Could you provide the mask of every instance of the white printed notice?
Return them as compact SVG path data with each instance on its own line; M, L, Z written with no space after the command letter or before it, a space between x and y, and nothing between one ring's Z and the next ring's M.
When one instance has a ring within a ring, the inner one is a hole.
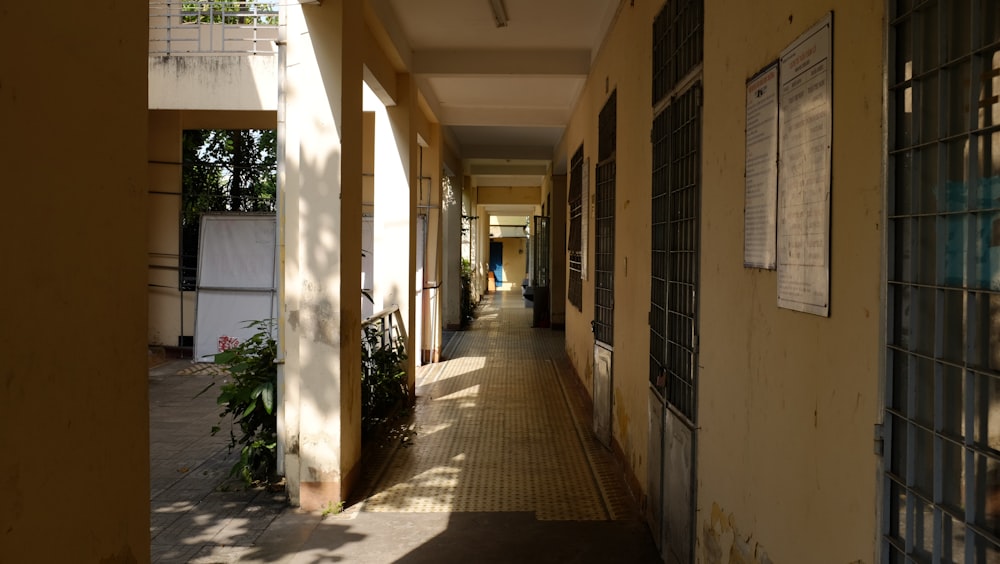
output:
M779 158L777 290L779 307L825 316L829 315L829 275L832 112L832 12L782 52L780 59Z
M746 103L746 162L745 185L744 267L776 269L776 240L778 165L778 63L776 62L763 70L747 82Z

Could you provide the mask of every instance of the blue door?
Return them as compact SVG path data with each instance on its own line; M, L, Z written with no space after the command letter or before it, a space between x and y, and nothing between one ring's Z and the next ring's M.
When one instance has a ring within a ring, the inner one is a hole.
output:
M494 274L496 283L498 288L503 282L502 270L503 248L502 242L490 241L490 247L489 268Z

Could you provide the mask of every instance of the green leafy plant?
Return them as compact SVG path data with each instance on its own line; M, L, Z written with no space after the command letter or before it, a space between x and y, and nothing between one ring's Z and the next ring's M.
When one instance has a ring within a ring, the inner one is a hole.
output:
M362 426L364 431L369 431L386 419L401 400L408 397L408 393L404 363L406 358L404 344L400 338L385 333L384 329L374 324L363 326L362 361Z
M460 278L461 276L461 307L460 311L461 315L460 323L463 328L468 326L474 315L475 306L472 296L472 267L470 261L466 259L462 259Z
M277 351L276 341L272 338L273 320L251 321L246 327L254 327L257 331L253 336L215 355L215 362L226 366L232 378L222 385L217 401L222 408L220 424L230 418L230 452L240 446L240 458L232 467L230 475L239 477L251 485L269 482L274 477L277 462L276 451L277 434L276 401L277 367L274 362ZM213 435L221 430L221 426L214 426L211 431Z
M345 502L341 501L335 504L330 500L324 507L322 512L322 516L325 517L342 513L344 509L344 503Z

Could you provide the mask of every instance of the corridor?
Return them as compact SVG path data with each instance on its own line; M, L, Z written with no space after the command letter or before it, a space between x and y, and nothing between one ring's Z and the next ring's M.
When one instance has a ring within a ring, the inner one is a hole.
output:
M420 368L416 406L409 418L382 448L368 449L357 501L338 514L303 513L288 507L275 517L273 502L258 493L222 492L204 480L209 474L221 479L219 460L205 462L200 484L217 490L195 494L191 484L154 484L154 560L161 562L287 562L291 563L484 562L660 562L645 524L635 512L615 461L591 434L584 393L568 371L560 332L531 328L532 311L517 291L485 297L472 328L455 334L445 348L445 361ZM187 510L188 515L157 530L157 507ZM164 410L178 405L156 401L164 387L151 387L153 421L166 421ZM194 496L184 505L156 503L170 491ZM176 474L162 453L151 454L164 475ZM167 449L170 437L153 432L154 448ZM212 504L210 515L199 514L201 504ZM210 456L221 460L223 448Z

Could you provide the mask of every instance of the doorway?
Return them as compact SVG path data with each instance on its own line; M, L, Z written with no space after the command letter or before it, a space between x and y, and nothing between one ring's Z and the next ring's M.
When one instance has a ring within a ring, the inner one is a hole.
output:
M696 494L698 343L701 183L701 52L703 7L700 1L668 2L654 21L654 117L652 130L651 255L649 411L649 467L647 489L650 493L647 516L664 561L669 564L694 563ZM684 53L685 57L670 57L666 53ZM683 37L683 45L676 44Z
M609 449L612 443L613 379L614 295L615 267L616 119L616 91L613 91L599 114L599 140L598 163L596 168L595 247L595 305L593 326L595 343L594 350L594 430L597 437Z
M503 282L503 243L498 241L490 241L489 270L493 273L497 291L501 290Z

